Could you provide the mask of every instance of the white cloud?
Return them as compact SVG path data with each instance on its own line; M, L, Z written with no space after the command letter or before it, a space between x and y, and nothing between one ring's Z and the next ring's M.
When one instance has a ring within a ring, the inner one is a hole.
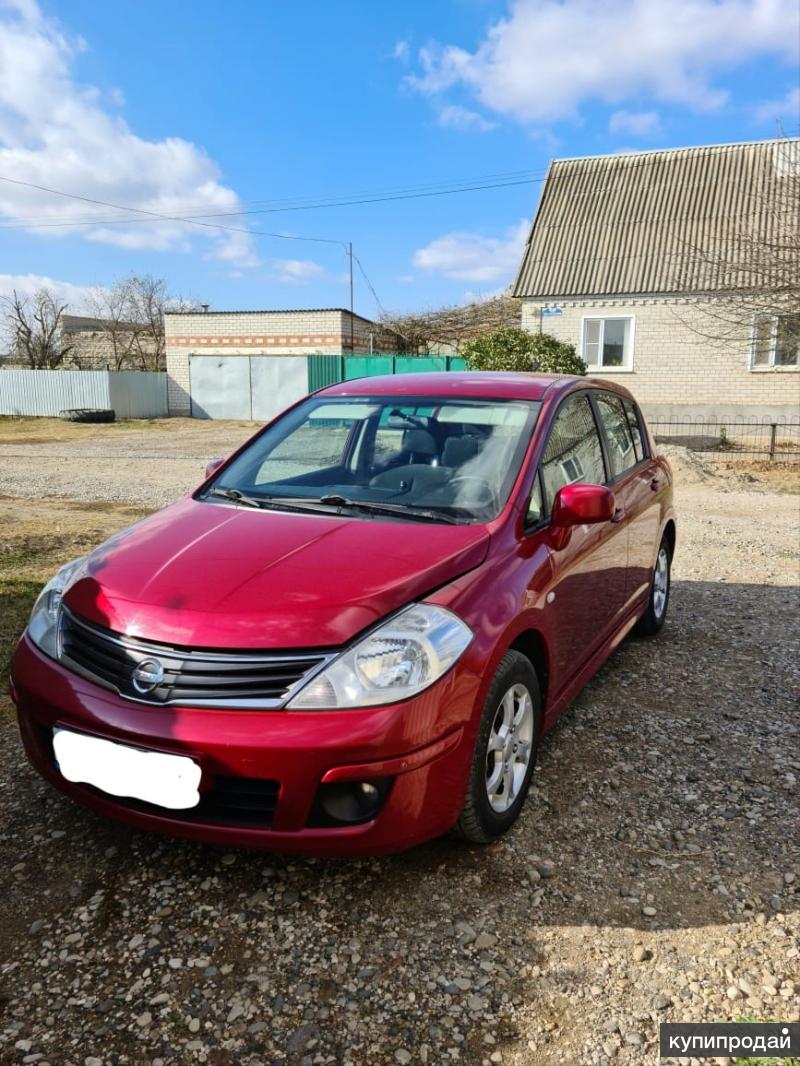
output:
M609 131L613 134L625 133L635 136L646 136L658 133L660 129L660 121L658 113L654 111L642 112L632 112L624 110L619 110L612 113L609 119Z
M754 120L759 123L773 123L777 120L790 120L793 128L786 131L790 134L795 133L797 124L800 120L800 88L792 88L782 99L762 102L754 108Z
M410 44L408 40L403 39L396 41L390 57L404 64L408 63L410 56Z
M458 105L445 105L439 108L438 117L439 126L466 131L477 131L484 132L496 128L497 123L489 121L479 113Z
M508 15L494 24L474 52L452 44L428 46L419 52L421 72L408 80L420 92L436 96L456 87L467 90L483 107L533 125L577 116L582 103L593 99L617 105L626 99L644 96L704 111L724 104L727 94L714 85L713 75L758 55L770 54L791 61L797 54L800 35L800 14L796 0L669 0L606 0L511 0Z
M520 262L524 245L528 235L530 223L524 219L510 228L500 237L490 237L472 232L454 232L435 239L413 254L413 266L421 270L442 275L448 278L486 284L501 282L508 283L515 274Z
M282 259L277 258L270 260L274 279L284 284L304 284L324 274L324 268L312 260L292 259Z
M80 40L68 37L41 12L34 0L0 0L0 174L27 182L170 216L235 211L241 206L236 193L221 182L219 169L200 147L176 136L152 141L137 136L117 112L120 94L113 92L106 97L95 87L79 84L73 74L74 57L87 46ZM252 238L247 234L227 233L176 222L141 221L119 225L119 219L147 217L45 193L20 185L0 181L0 212L11 221L31 223L28 232L51 237L79 234L89 240L131 249L188 250L199 237L208 242L211 255L239 265L255 265ZM89 227L48 228L45 224L80 219L99 223ZM242 225L238 219L221 219L225 224Z
M89 311L92 297L99 292L98 287L83 286L70 282L54 279L48 276L33 274L16 275L10 274L0 274L0 299L10 297L15 290L21 297L28 297L43 289L49 289L59 301L68 304L68 313L79 314Z

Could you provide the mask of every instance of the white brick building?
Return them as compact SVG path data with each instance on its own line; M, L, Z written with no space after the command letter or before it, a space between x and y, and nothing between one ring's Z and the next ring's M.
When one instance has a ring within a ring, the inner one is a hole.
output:
M514 290L523 299L523 328L546 332L575 345L594 377L623 379L651 417L668 421L701 416L725 419L796 419L800 410L800 308L787 301L780 314L753 312L746 324L730 329L730 309L741 296L735 285L760 284L731 264L762 238L765 246L779 236L776 227L800 226L800 141L783 140L555 161L550 168ZM794 292L798 289L799 262L794 262ZM791 207L789 212L770 209L775 202Z
M307 391L307 356L314 354L333 355L378 352L396 347L377 323L340 308L281 311L237 311L170 313L165 315L166 359L170 415L189 415L193 413L192 397L195 393L194 414L201 414L205 400L198 400L198 390L217 391L221 406L214 416L225 417L225 403L241 400L244 380L251 381L254 365L264 381L259 398L263 403L251 408L251 415L230 414L226 417L266 418ZM280 357L280 362L274 359L265 362L263 357ZM242 410L241 404L229 410Z

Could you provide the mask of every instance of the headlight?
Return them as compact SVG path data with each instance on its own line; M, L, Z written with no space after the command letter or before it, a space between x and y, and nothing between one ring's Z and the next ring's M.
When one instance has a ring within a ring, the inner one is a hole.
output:
M59 609L63 593L77 571L84 562L85 557L81 557L62 566L41 592L34 605L30 618L27 631L29 638L44 652L55 659L58 655L57 642L57 629Z
M442 607L426 604L416 604L389 620L340 656L306 685L288 705L289 709L325 709L356 708L392 703L415 695L431 685L446 673L468 646L473 635L468 626L455 615Z

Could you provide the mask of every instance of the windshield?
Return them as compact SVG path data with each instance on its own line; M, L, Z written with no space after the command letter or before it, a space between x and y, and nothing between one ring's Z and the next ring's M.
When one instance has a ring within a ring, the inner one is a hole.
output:
M307 508L348 512L360 517L378 516L486 522L497 515L507 500L529 442L540 404L534 402L470 399L398 398L389 396L342 398L311 397L260 435L236 460L207 486L202 497L220 504L242 502L264 506Z

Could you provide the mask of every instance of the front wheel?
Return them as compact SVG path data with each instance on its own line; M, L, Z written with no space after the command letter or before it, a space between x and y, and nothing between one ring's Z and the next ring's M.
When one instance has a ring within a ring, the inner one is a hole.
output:
M665 536L660 544L652 578L648 605L635 630L639 635L650 636L657 634L662 628L665 622L670 593L671 567L669 544Z
M486 843L506 832L518 818L529 788L536 757L541 726L541 699L538 678L529 660L519 652L509 650L502 659L489 690L478 730L464 805L455 829L459 836L473 843Z

